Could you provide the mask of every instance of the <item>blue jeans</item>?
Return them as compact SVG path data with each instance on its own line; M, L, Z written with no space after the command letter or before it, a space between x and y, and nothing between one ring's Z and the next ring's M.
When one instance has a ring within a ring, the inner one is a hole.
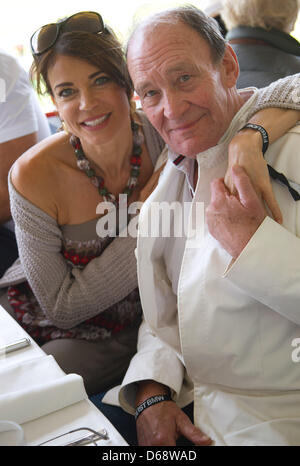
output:
M91 396L90 399L94 404L114 426L129 445L134 446L138 445L135 419L133 415L129 414L119 407L109 405L101 402L103 397L104 397L105 393L101 393L96 395ZM185 413L190 419L193 423L193 403L192 403L182 409ZM189 446L194 445L186 439L182 437L178 439L177 444L179 446Z

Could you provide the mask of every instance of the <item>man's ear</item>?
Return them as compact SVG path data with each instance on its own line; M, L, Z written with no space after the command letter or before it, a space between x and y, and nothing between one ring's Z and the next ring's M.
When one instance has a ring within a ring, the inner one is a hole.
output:
M230 45L226 43L226 47L224 55L222 59L221 68L222 66L222 74L224 81L224 85L225 83L228 88L231 88L236 85L237 80L239 75L239 66L237 57L234 51Z

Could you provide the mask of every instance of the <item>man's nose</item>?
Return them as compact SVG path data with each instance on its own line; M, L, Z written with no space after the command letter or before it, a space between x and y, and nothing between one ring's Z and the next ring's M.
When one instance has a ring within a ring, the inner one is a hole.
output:
M172 91L165 93L163 99L163 106L164 116L169 119L175 120L180 118L185 112L187 109L188 105L179 91Z

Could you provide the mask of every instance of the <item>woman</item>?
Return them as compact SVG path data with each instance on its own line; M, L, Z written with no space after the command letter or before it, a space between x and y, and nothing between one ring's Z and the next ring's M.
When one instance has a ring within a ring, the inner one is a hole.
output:
M134 253L135 237L99 237L95 231L99 217L95 212L100 201L108 201L117 205L119 194L128 194L128 204L145 198L156 183L157 173L152 177L153 170L164 143L147 121L142 112L136 112L132 102L133 92L131 81L128 75L120 45L112 32L105 27L98 13L82 12L54 25L45 26L33 36L34 70L39 91L44 82L64 124L65 131L50 137L24 154L13 167L9 179L12 215L15 221L21 267L13 266L0 282L1 287L10 285L7 290L8 309L47 353L52 354L65 372L77 372L83 376L88 394L101 392L119 381L136 349L136 338L141 316L141 309L137 287L136 268ZM251 147L256 138L256 133L250 130L247 137ZM294 113L291 121L282 122L282 126L290 127L296 119ZM266 126L272 137L271 127Z

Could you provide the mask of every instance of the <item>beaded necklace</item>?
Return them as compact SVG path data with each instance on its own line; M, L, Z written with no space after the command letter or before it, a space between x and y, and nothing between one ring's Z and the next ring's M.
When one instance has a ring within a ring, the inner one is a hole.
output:
M104 185L104 178L96 174L94 169L90 167L90 163L84 152L79 138L73 135L70 138L70 142L74 149L77 160L77 165L79 169L85 172L90 179L92 183L98 190L100 194L106 202L112 202L117 208L119 205L119 195L117 198L111 193L107 189ZM138 178L140 172L142 148L141 146L144 141L144 137L139 130L139 125L132 121L131 126L133 133L133 148L131 158L130 157L131 170L129 179L123 193L129 197L132 193L137 184Z

